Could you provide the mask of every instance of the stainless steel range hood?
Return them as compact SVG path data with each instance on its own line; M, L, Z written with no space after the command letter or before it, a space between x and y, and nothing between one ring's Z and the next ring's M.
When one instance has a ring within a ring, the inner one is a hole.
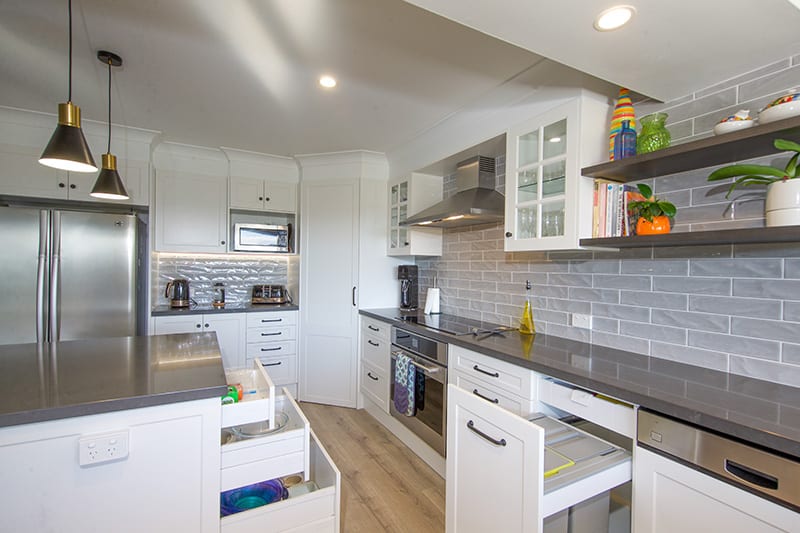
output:
M459 227L480 224L496 223L504 221L505 197L495 190L495 162L493 158L482 156L476 156L457 164L456 181L457 193L450 197L408 218L402 225L426 227Z

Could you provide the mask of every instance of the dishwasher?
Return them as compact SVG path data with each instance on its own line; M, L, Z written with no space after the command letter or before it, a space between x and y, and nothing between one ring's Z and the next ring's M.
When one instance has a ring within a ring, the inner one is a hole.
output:
M777 454L647 410L638 409L637 442L634 459L634 485L633 520L635 533L648 533L724 531L730 533L800 531L800 459Z

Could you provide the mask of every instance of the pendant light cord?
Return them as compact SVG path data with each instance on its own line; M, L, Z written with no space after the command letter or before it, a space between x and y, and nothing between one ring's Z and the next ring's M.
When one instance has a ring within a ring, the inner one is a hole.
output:
M72 86L72 55L73 51L72 32L72 0L68 0L69 22L69 77L68 98L68 102L71 102Z
M112 94L111 85L111 79L112 61L109 56L108 63L108 144L107 153L110 154L111 152L110 148L111 144L111 98Z

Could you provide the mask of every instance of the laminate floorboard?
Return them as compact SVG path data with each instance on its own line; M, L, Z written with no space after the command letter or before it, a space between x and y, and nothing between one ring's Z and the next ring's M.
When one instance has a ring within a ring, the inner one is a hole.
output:
M312 429L329 453L341 472L341 528L344 533L371 533L380 532L403 533L440 533L444 531L444 518L445 482L432 469L365 411L303 402L301 407L311 424Z

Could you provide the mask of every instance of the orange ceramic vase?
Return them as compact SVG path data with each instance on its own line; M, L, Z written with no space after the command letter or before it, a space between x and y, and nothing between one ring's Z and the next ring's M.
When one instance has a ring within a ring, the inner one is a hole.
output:
M645 218L641 217L637 220L636 231L637 235L644 235L665 234L670 232L671 229L669 217L665 216L655 216L652 222L647 221Z

